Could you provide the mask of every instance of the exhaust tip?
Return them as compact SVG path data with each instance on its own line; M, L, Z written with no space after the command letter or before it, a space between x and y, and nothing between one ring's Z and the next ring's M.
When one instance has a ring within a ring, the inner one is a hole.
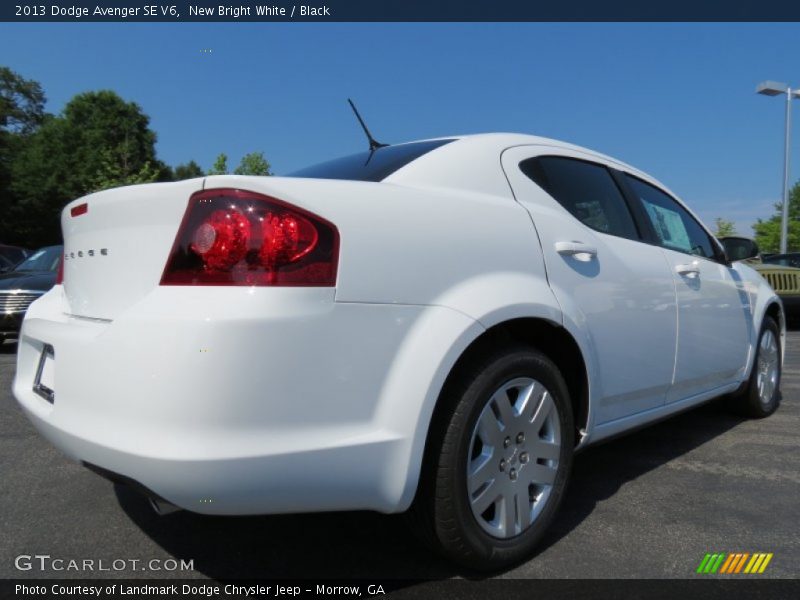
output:
M149 502L155 513L160 516L164 516L183 510L179 508L179 507L164 500L150 497Z

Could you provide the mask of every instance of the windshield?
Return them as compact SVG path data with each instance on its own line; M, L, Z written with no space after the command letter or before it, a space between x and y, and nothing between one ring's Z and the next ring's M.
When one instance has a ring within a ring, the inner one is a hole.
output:
M51 246L36 251L29 257L16 266L15 271L57 271L62 251L62 246Z
M290 177L333 179L340 179L375 182L381 181L411 162L433 150L453 141L453 139L442 139L381 147L372 152L367 151L347 156L322 163L296 171L286 176Z

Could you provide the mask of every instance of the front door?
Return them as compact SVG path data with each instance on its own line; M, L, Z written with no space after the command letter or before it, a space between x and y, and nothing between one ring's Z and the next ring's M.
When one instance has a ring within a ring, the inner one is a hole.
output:
M717 246L707 232L689 212L667 193L631 175L626 175L626 180L634 196L640 201L673 272L678 300L678 346L674 385L666 399L669 403L707 392L742 379L748 356L752 315L749 300L743 284L735 270L724 264Z

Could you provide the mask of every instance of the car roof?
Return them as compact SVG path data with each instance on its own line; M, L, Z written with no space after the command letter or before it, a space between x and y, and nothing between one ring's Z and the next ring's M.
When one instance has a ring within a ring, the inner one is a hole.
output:
M626 163L604 154L578 145L542 136L514 133L481 133L466 135L445 136L414 141L455 140L430 151L389 175L384 181L391 183L467 189L474 192L511 197L511 191L502 168L486 169L486 165L498 164L498 157L507 149L520 146L539 146L579 153L597 161L631 173L668 191L667 187L647 174Z

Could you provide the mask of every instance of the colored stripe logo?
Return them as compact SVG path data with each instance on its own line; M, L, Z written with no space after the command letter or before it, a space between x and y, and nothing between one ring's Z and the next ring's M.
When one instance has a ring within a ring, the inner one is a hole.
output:
M773 553L707 553L702 560L697 569L697 574L759 574L764 573L773 556Z

